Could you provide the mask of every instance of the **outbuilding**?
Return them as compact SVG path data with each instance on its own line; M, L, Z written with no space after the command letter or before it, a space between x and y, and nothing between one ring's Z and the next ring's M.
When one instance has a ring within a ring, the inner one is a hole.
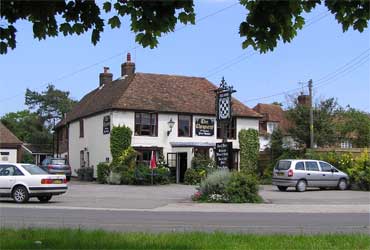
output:
M14 163L21 162L22 156L22 141L17 138L7 127L0 122L0 162L5 162Z

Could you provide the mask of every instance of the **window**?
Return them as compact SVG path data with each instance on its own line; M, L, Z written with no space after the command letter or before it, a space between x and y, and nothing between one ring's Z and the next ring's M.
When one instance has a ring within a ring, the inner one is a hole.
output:
M138 148L140 149L135 148L135 150L137 153L136 163L138 164L142 164L148 166L150 165L151 155L153 150L156 155L156 159L158 162L159 158L159 152L161 152L157 149L150 149Z
M325 162L320 162L321 171L324 172L331 172L332 168L333 167L329 164Z
M346 140L342 141L341 142L341 148L352 148L352 143L350 141Z
M0 166L0 176L20 176L24 174L16 167L12 165L4 165Z
M291 161L279 161L276 166L275 169L280 170L287 170L289 169L291 165Z
M192 116L188 115L179 115L178 118L178 136L181 137L192 137Z
M234 118L230 121L232 122L228 125L227 124L225 129L227 134L227 138L230 139L236 139L236 118ZM223 135L221 127L221 125L218 121L217 126L217 138L219 139L223 139Z
M80 138L83 138L84 136L84 122L82 118L79 122L80 136Z
M304 163L305 162L297 162L295 166L295 170L305 170Z
M317 162L308 161L307 163L306 161L306 167L308 171L319 171L319 168Z
M276 122L268 122L267 125L267 132L270 134L272 134L274 130L276 130L278 127L278 123Z
M158 125L157 118L157 114L155 113L135 113L135 135L140 136L157 136Z
M46 171L35 165L22 165L22 166L26 171L32 175L42 175L49 174Z

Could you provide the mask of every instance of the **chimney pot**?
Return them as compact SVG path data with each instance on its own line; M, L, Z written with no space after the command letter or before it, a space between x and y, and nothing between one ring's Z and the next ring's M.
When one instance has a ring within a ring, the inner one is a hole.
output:
M99 78L99 86L102 86L111 82L112 82L113 76L113 74L111 73L109 73L109 67L104 67L104 69L103 73L100 73Z
M127 61L122 64L121 65L121 77L128 76L134 75L135 71L135 63L131 62L131 54L129 53L127 53Z

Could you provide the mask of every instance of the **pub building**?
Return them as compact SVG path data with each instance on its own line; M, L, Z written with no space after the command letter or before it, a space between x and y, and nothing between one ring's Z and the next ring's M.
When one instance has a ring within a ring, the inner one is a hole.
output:
M124 125L130 127L133 132L132 139L132 146L138 153L138 161L149 164L152 151L156 152L158 158L161 152L168 165L176 169L177 177L177 182L183 182L185 170L191 167L191 161L195 154L202 154L215 157L216 143L220 143L224 137L232 144L232 155L229 167L233 169L239 169L239 145L237 136L240 130L252 128L258 130L261 115L234 98L232 100L232 118L223 130L216 118L216 111L215 92L218 87L202 77L196 77L135 72L135 64L131 60L131 56L127 53L127 60L121 66L121 76L113 81L113 74L109 72L109 68L105 67L99 78L99 85L89 93L84 96L56 127L57 143L56 155L68 158L74 174L76 169L87 166L94 167L94 174L96 178L96 165L101 162L110 162L112 158L110 151L110 132L113 126Z

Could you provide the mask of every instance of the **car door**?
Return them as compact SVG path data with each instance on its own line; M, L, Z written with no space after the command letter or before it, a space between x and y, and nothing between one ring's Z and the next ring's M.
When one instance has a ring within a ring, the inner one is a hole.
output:
M305 161L306 173L306 178L308 186L316 186L314 187L320 186L320 183L321 179L319 166L317 161Z
M322 178L321 183L322 181L321 185L324 187L325 186L329 187L336 186L338 182L338 178L337 177L332 170L333 168L330 164L322 161L319 162L320 165Z
M2 195L6 194L10 194L11 190L11 188L16 181L16 176L14 175L15 169L15 167L14 166L9 164L10 165L0 165L0 192Z

